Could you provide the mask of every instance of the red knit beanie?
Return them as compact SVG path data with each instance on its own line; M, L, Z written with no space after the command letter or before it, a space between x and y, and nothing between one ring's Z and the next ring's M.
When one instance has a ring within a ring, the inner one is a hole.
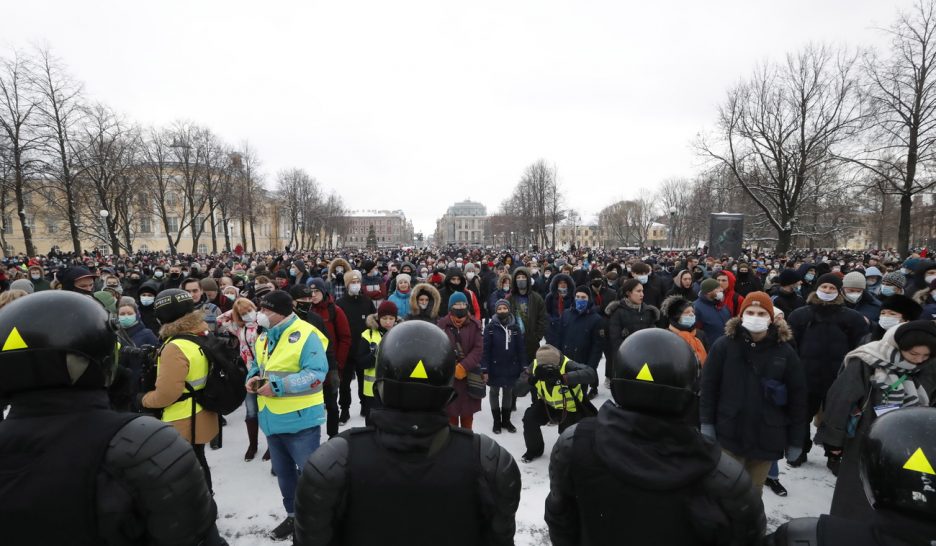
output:
M774 307L770 296L764 292L759 291L749 293L744 299L740 307L739 314L740 315L744 313L745 309L752 305L759 306L768 312L772 321L774 318Z

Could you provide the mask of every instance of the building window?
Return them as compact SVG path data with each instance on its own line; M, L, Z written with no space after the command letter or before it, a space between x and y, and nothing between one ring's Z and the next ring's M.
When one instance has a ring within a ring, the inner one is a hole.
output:
M177 200L175 192L171 191L167 191L165 195L165 202L166 206L171 207L175 207L177 204Z
M198 245L198 253L201 254L207 254L208 252L207 244L202 243Z
M148 246L147 244L143 244L140 246L140 250L143 252L148 252L149 250Z
M138 205L140 209L146 210L150 208L150 204L151 200L150 196L146 192L141 192L138 196Z
M140 219L140 232L147 234L152 233L152 222L150 217L145 216Z
M11 215L3 215L3 232L6 234L13 234L13 223Z
M168 224L167 232L171 234L178 233L178 227L179 223L178 221L178 217L167 217L167 226Z
M51 219L47 219L46 224L46 230L48 234L55 234L57 231L57 226L55 220Z

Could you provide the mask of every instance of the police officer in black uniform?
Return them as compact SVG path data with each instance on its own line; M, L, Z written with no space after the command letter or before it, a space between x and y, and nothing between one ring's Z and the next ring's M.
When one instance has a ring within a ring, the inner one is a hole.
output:
M553 545L626 545L640 546L673 545L755 544L763 535L766 521L763 505L743 467L698 431L697 397L700 366L689 346L674 333L660 329L645 329L630 335L615 354L611 392L614 400L603 404L596 417L586 418L562 433L553 450L550 463L550 486L545 515Z
M861 447L859 474L866 496L874 511L870 519L855 520L823 514L818 518L799 518L782 525L765 542L770 546L927 546L936 544L936 436L936 408L916 407L893 411L882 416L875 421Z
M100 304L91 298L66 291L47 291L21 298L0 310L0 394L12 402L9 418L0 423L0 543L7 545L225 545L215 526L216 508L193 450L168 424L137 414L110 411L106 388L112 382L117 364L116 324Z
M455 394L452 385L456 359L446 334L434 325L420 320L397 325L383 339L378 350L375 390L384 406L370 411L371 427L348 430L320 447L307 462L296 493L295 540L297 545L332 545L381 546L401 544L416 546L445 544L449 546L512 545L521 486L519 469L509 453L488 437L449 425L444 409Z

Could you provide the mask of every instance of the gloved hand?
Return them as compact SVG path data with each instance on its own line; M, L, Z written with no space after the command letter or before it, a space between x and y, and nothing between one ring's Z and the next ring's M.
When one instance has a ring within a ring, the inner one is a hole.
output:
M145 393L138 393L132 398L130 410L135 413L144 413L144 408L142 404L142 399Z
M454 374L455 378L459 380L467 378L467 371L460 363L456 363L455 372Z
M789 446L786 453L786 457L788 464L790 464L800 458L802 454L803 450L801 447Z
M701 426L701 431L702 435L712 440L716 440L716 432L714 424L703 423Z

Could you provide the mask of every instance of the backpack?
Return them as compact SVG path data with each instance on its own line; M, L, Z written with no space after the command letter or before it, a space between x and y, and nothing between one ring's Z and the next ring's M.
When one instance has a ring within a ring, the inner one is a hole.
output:
M228 415L238 408L244 402L246 395L245 384L247 371L239 354L239 340L235 337L224 335L216 335L200 336L188 334L184 334L171 337L166 343L174 339L183 339L195 343L208 360L209 368L205 387L197 392L187 381L185 385L186 391L178 401L192 398L205 409L223 415Z

